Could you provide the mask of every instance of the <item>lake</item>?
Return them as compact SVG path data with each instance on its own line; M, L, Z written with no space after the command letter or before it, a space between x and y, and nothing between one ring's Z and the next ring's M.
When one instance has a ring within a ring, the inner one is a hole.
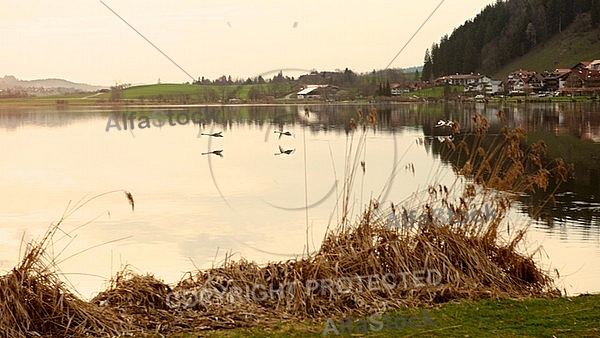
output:
M599 291L600 251L600 109L597 103L525 104L442 104L410 103L377 105L377 124L366 129L363 146L360 129L353 133L347 127L359 109L368 114L370 105L294 105L70 107L0 108L0 142L3 156L0 162L0 269L7 271L18 263L22 242L40 238L51 223L59 221L64 212L93 197L113 190L84 204L64 220L52 246L63 276L87 299L106 287L109 278L126 264L140 274L150 273L170 284L178 281L186 272L222 264L227 259L244 258L261 262L290 259L317 250L329 226L334 227L341 217L337 196L342 193L344 178L355 166L354 185L350 200L351 213L356 216L372 198L378 197L385 203L403 201L432 183L451 184L457 179L450 163L441 159L440 150L445 139L434 136L436 121L452 119L468 130L473 113L485 115L491 123L490 133L499 133L498 109L506 114L509 126L527 129L529 142L541 139L548 145L550 157L561 157L575 166L575 178L559 188L554 205L538 206L549 195L522 196L512 209L510 222L531 225L527 242L529 251L543 247L534 257L546 268L561 272L556 284L570 294ZM131 192L136 203L133 211L123 191ZM347 161L361 150L356 161Z

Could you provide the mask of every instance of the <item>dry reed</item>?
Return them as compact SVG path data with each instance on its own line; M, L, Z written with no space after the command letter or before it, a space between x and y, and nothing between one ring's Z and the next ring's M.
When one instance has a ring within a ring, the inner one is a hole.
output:
M80 299L72 292L60 278L60 272L56 264L57 257L51 255L54 243L54 236L59 232L69 236L61 227L64 219L92 200L109 193L105 193L93 197L84 202L67 209L61 218L56 224L52 224L39 242L34 241L28 244L24 256L19 265L0 278L0 335L4 337L66 337L90 335L99 336L114 336L131 329L126 321L112 310L105 309ZM125 193L133 208L133 198L130 193Z

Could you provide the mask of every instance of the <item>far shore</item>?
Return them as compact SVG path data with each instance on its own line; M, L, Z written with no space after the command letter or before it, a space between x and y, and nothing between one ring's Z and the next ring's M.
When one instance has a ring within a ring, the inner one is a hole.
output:
M143 102L137 99L114 101L67 97L39 97L17 98L0 98L0 108L54 107L58 109L66 109L70 107L180 107L229 106L263 106L286 105L340 105L373 104L396 104L419 103L487 103L492 104L505 103L518 104L541 103L592 102L598 101L594 97L580 96L578 97L546 97L542 98L528 97L515 97L480 99L464 98L445 99L437 97L403 97L379 99L381 98L355 100L351 101L331 101L311 99L277 99L269 101L247 101L243 100L228 102L189 102L185 103L174 101L155 102L149 101Z

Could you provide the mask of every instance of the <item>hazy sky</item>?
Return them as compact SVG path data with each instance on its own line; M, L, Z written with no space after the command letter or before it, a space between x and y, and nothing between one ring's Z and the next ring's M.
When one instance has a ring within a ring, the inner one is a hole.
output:
M386 67L442 0L352 1L218 1L150 0L138 1L96 0L29 0L15 1L1 0L0 41L0 76L13 75L20 79L59 78L93 84L137 83L180 82L192 81L185 71L195 78L202 76L213 79L223 75L245 78L263 74L271 78L279 68L330 70L349 68L357 72L365 72ZM425 50L466 20L474 18L484 7L497 0L445 0L431 18L390 66L394 68L422 65ZM105 6L113 10L186 71L176 66Z

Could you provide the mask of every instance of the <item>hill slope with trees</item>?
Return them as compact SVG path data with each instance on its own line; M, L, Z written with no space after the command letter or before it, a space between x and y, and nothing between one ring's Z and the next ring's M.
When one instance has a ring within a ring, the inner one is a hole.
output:
M442 36L440 43L435 43L425 53L422 79L430 80L444 75L475 72L491 74L498 74L502 68L533 51L547 47L547 43L560 41L561 35L568 29L580 34L590 34L593 39L600 40L600 0L514 0L502 1L498 0L494 5L489 5L473 19L456 28L450 36ZM561 60L558 55L556 60L551 60L552 66L558 67ZM571 53L563 56L569 58L573 53L586 52L583 46L579 51L575 50Z

